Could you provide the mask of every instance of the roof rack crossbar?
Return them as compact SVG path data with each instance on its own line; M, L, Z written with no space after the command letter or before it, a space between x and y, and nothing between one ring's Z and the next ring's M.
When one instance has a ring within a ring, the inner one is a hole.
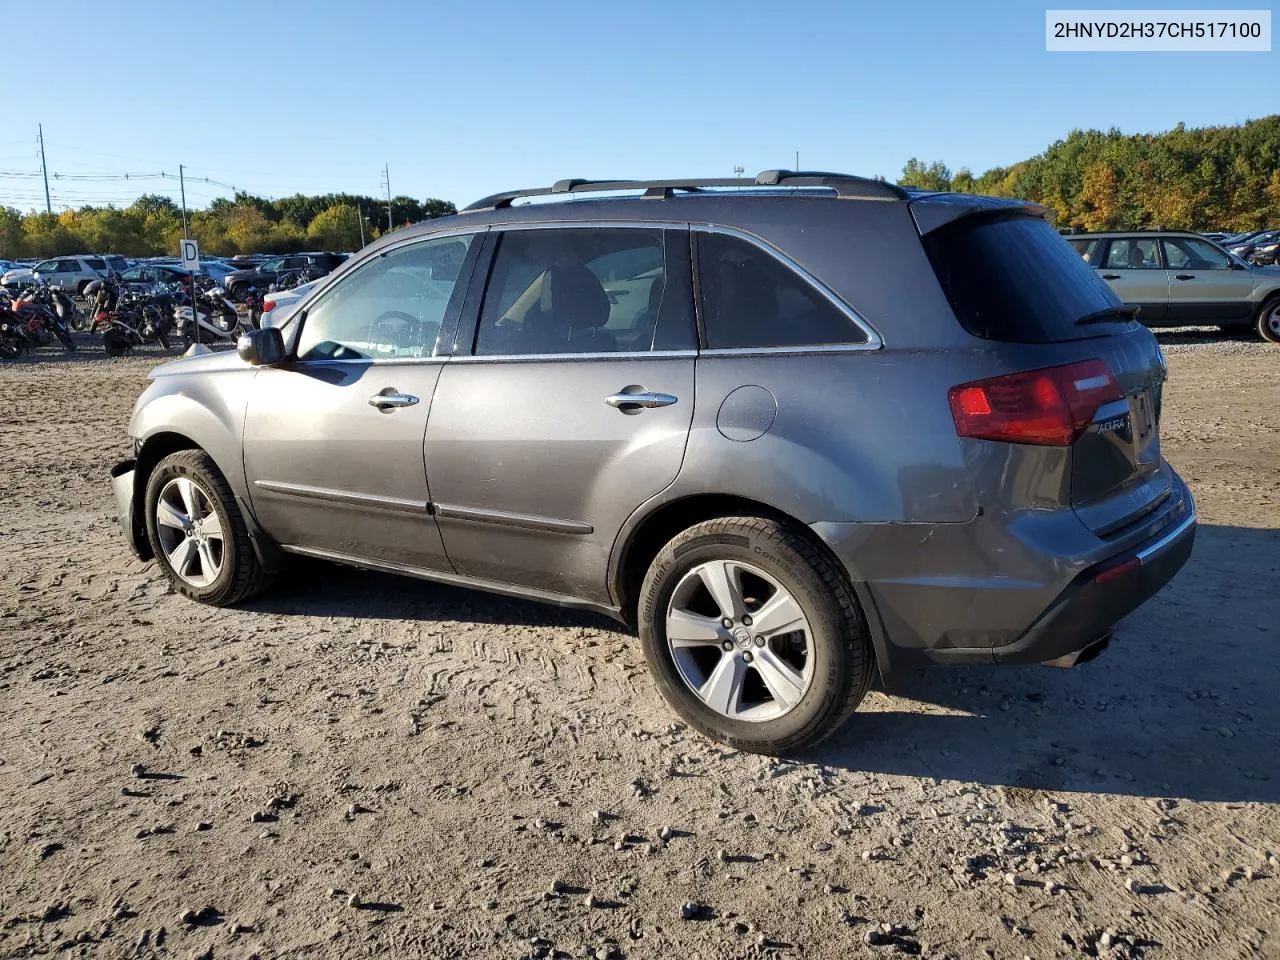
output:
M548 187L533 188L496 193L467 206L462 212L508 208L514 200L532 197L594 192L616 192L641 190L646 198L659 199L670 197L674 192L698 192L707 188L745 188L767 186L794 187L820 187L832 189L838 198L892 201L908 198L909 194L898 186L879 180L846 174L809 171L767 170L752 178L725 178L662 180L605 180L563 179Z

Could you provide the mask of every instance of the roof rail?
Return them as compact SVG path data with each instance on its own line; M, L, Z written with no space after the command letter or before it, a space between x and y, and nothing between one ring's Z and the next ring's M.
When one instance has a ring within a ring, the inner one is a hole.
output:
M810 171L766 170L752 178L729 178L654 180L603 180L565 179L555 182L552 186L508 191L490 195L465 207L462 212L508 208L514 200L531 197L594 192L613 192L641 190L646 199L665 199L677 192L695 193L707 188L794 187L820 187L832 189L838 198L891 201L909 198L909 194L901 188L885 181L846 174Z

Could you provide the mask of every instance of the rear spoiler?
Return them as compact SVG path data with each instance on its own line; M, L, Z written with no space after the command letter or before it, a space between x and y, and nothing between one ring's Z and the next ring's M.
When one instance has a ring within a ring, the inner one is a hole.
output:
M1027 201L970 194L942 193L931 193L911 200L909 208L922 237L960 218L976 214L1020 213L1049 220L1053 212L1043 205Z

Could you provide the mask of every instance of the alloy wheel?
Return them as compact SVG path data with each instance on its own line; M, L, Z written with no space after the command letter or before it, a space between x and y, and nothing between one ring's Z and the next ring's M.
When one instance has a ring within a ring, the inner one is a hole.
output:
M667 647L682 681L701 701L721 715L734 720L757 722L774 720L792 711L807 691L813 672L813 641L811 628L799 602L777 580L752 564L734 560L718 560L700 563L683 576L672 593L665 619Z
M170 567L183 581L194 587L204 587L216 580L222 568L225 552L222 524L211 497L198 483L185 477L175 477L161 489L155 508L156 533Z

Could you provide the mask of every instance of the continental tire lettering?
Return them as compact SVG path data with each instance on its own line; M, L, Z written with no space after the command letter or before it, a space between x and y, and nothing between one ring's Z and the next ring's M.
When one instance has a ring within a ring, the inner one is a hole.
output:
M779 566L789 574L793 571L790 563L770 553L760 546L755 546L751 549L753 553L766 559Z

